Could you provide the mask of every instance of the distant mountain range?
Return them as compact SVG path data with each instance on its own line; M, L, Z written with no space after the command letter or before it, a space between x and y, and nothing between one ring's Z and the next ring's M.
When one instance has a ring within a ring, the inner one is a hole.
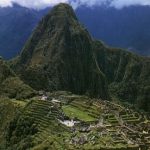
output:
M28 38L32 32L34 28L45 13L46 10L40 11L32 10L27 8L21 7L17 5L14 5L14 7L2 8L0 8L0 55L4 57L5 58L11 58L17 55L20 51Z
M129 50L137 53L141 55L150 56L150 27L149 29L150 23L150 6L134 6L128 7L121 9L117 9L110 7L101 6L90 8L83 6L76 10L76 13L79 19L87 28L93 36L95 38L103 40L107 44L114 47L118 47L125 48ZM0 55L7 59L16 56L20 51L28 38L39 21L48 11L50 8L45 9L39 11L22 7L14 3L14 7L0 8Z
M85 7L81 7L76 11L77 15L80 19L80 21L86 25L88 29L95 38L103 40L107 44L111 46L125 48L129 50L145 56L149 55L150 57L150 27L149 29L150 23L150 7L148 6L134 6L126 7L122 9L116 9L112 7L104 7L100 7L91 8L91 9Z

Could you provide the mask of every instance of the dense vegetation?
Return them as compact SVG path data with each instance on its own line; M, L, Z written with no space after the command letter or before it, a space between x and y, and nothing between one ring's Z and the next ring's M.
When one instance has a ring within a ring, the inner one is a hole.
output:
M74 13L72 8L67 5L64 4L56 6L47 16L45 16L42 20L24 47L20 56L20 57L14 66L14 69L21 75L22 79L26 82L32 87L36 89L55 90L62 90L71 91L75 93L82 94L88 94L91 96L95 96L100 97L105 99L109 97L108 96L107 88L104 74L100 70L93 56L92 47L92 39L86 29L80 25Z
M23 98L29 98L35 95L35 91L30 87L24 83L24 82L20 80L7 64L6 62L1 59L0 60L0 73L1 71L0 76L0 96L4 96L5 97L21 99L21 98L25 99Z
M0 149L5 149L4 147L6 144L5 135L5 131L7 131L7 129L6 129L8 124L13 120L15 116L18 111L17 106L12 103L12 102L7 99L4 99L0 98L0 134L1 132L0 137L0 142L1 140L0 145Z
M36 126L36 124L34 124L34 120L33 119L26 116L21 115L17 114L13 121L11 121L8 127L6 134L6 144L8 148L8 149L13 150L13 149L20 150L24 150L28 149L28 148L33 146L32 139L31 135L32 136L38 132L38 130Z
M100 42L96 41L97 42L94 42L95 55L100 68L105 75L108 81L110 93L114 96L120 97L119 98L119 99L130 102L130 103L135 104L142 109L144 109L149 112L150 109L150 104L149 99L150 101L150 92L149 94L150 88L150 59L145 57L141 57L132 53L128 52L124 50L112 48L108 48Z
M16 58L9 62L7 62L0 58L0 149L11 150L36 150L92 149L113 150L111 149L126 150L150 149L150 118L149 114L150 106L150 59L148 58L139 56L121 49L117 49L108 47L101 42L93 40L88 32L79 22L72 8L66 4L60 4L53 9L48 15L43 18L24 47L21 54ZM38 94L34 90L39 90Z
M14 61L12 66L17 73L20 74L22 79L32 87L39 90L42 89L49 91L58 90L62 90L71 91L78 94L87 94L94 97L100 97L104 99L109 99L110 94L125 101L135 104L141 108L149 111L149 101L150 73L150 59L145 57L141 57L137 55L121 49L111 48L107 47L101 42L93 40L86 29L78 21L73 10L68 5L60 4L53 9L48 15L43 18L24 47L20 56Z

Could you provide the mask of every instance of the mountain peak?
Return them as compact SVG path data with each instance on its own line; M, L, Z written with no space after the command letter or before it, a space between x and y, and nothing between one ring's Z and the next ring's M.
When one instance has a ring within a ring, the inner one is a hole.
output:
M36 90L55 91L70 91L76 94L87 94L93 97L98 97L104 99L108 99L110 94L123 100L138 104L142 108L149 111L149 85L150 81L149 74L149 62L145 59L120 49L110 48L97 41L93 40L86 29L78 21L72 8L66 4L59 4L52 9L41 21L26 44L20 56L13 64L14 70L20 75L22 80ZM144 104L142 107L142 100Z
M61 3L53 7L53 11L59 11L57 10L64 11L69 11L73 12L73 8L68 4L65 3Z
M107 90L107 85L105 81L105 78L96 64L94 57L93 59L92 38L84 27L80 25L73 10L69 5L65 4L59 4L52 9L48 15L43 18L39 25L36 29L31 37L26 44L21 54L20 59L18 63L19 72L24 72L22 78L32 87L36 89L57 90L64 90L73 92L79 94L83 94L87 93L91 95L97 95L97 96L105 99L108 95ZM98 88L94 88L94 86Z
M71 6L67 4L61 3L53 8L41 21L33 34L25 46L21 54L22 60L21 58L21 63L23 64L27 64L33 66L36 64L42 64L47 62L49 58L54 56L58 53L58 49L60 54L61 50L59 48L64 49L64 53L68 49L72 49L70 50L78 51L75 49L76 45L75 44L73 49L72 46L76 42L71 39L71 37L77 36L75 38L82 35L81 39L86 41L86 43L90 43L92 42L92 38L91 37L85 28L79 23L75 13ZM70 39L72 41L69 43Z
M61 3L57 5L50 11L50 15L54 17L65 18L70 18L71 19L72 18L76 20L77 20L76 14L75 13L72 7L69 5L65 3Z

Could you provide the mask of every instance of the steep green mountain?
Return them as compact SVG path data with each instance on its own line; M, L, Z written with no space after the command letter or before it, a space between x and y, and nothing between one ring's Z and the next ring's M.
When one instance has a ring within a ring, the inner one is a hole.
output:
M93 54L92 47L92 39L87 31L78 21L72 8L66 4L60 4L53 9L48 15L44 17L26 44L21 54L16 66L17 70L21 75L22 79L32 87L36 89L55 90L62 90L71 91L78 94L88 94L91 96L96 96L105 99L108 97L107 84L105 79L105 75L103 74L98 66Z
M25 82L35 89L42 89L50 91L64 90L79 94L88 94L94 97L100 97L104 99L108 99L109 92L114 98L114 96L120 99L137 105L142 109L149 110L150 105L149 102L150 97L149 93L150 83L150 59L138 56L132 53L120 49L110 48L99 42L92 39L88 32L79 22L76 17L76 16L71 7L66 4L60 4L52 9L41 21L24 47L20 56L13 67Z
M137 104L137 106L148 111L150 110L150 63L150 59L145 57L141 57L134 54L121 49L109 48L105 46L100 42L95 40L94 45L95 55L100 68L101 68L102 72L105 74L109 84L109 88L112 95L115 96L119 97L119 99L126 101L127 101L133 104Z
M15 73L13 72L7 64L6 62L1 59L0 60L0 96L3 96L11 98L27 98L32 97L35 93L33 89L27 85L17 77Z

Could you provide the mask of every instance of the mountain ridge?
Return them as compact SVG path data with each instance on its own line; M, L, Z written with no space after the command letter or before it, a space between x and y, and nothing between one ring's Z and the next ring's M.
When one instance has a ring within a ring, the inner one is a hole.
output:
M88 8L83 6L76 9L76 13L80 21L81 22L86 25L86 26L94 38L103 40L104 42L113 47L119 47L127 49L141 55L145 56L149 56L149 37L150 39L149 32L149 24L150 24L148 20L150 12L149 6L133 6L127 7L120 9L116 9L111 7L97 6L92 8ZM33 30L41 19L51 8L47 8L43 10L35 11L37 10L29 9L25 8L18 5L14 5L13 7L7 8L0 8L0 40L2 41L0 44L0 53L4 58L9 59L15 56L20 53L20 51Z
M44 10L39 12L38 11L29 9L15 4L13 7L0 8L0 38L1 42L0 47L0 55L4 57L5 59L9 59L15 57L19 53L22 48L22 47L39 21L42 17L48 11Z
M129 102L133 104L136 104L138 108L144 109L148 111L150 106L149 102L150 96L149 92L150 88L150 58L146 57L139 56L133 53L125 51L121 49L111 48L106 47L99 42L96 42L95 47L96 45L96 54L98 63L102 71L105 75L107 79L109 86L109 90L111 94L112 95L116 96L121 100Z
M47 16L43 18L26 44L18 60L14 66L13 64L14 69L20 74L22 79L32 87L36 89L55 90L65 90L73 92L77 94L83 94L90 93L91 96L98 96L104 99L108 99L109 95L113 94L114 96L118 97L123 100L136 104L140 107L147 110L149 109L149 93L148 93L150 81L149 73L149 65L150 63L149 58L144 58L132 53L121 49L113 48L106 46L101 42L95 41L89 34L86 28L81 25L76 18L72 8L66 4L60 4L53 8ZM145 101L145 104L141 106L139 105L143 101Z
M94 60L92 50L92 39L86 29L81 26L78 21L72 9L69 5L65 4L61 4L53 8L53 10L44 18L43 18L39 25L25 46L21 53L20 58L17 65L17 70L22 69L22 70L17 72L21 72L22 78L27 82L34 88L38 89L43 88L47 90L70 90L73 92L80 94L91 93L91 95L98 95L102 98L107 98L108 93L106 92L107 86L105 82L105 77L100 70ZM35 79L34 76L36 77L39 74L38 78ZM92 87L94 86L98 87L98 89ZM24 75L27 73L29 75ZM40 76L42 78L40 81ZM42 79L44 81L41 83ZM90 82L94 82L91 84Z

